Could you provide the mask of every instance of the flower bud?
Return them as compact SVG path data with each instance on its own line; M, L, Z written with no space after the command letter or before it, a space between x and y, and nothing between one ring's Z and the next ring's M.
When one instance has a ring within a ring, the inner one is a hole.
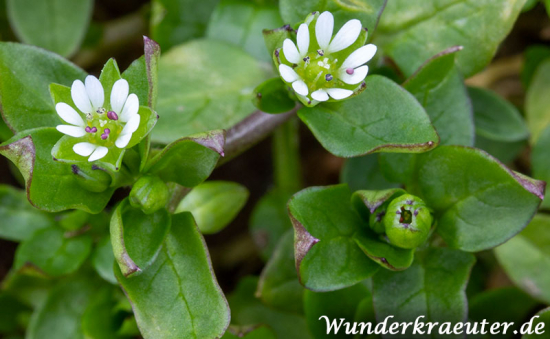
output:
M98 167L94 165L91 166L87 165L82 166L72 165L71 167L72 171L75 176L76 180L81 187L89 191L98 193L106 190L110 187L112 179L110 175L105 171Z
M165 206L169 198L169 191L165 183L159 178L155 176L142 176L134 185L129 196L129 203L135 208L139 208L146 214L152 214Z
M389 205L383 220L385 227L386 234L391 244L401 248L410 249L416 248L426 241L429 235L433 221L433 217L429 209L423 201L419 198L409 194L405 194L393 200Z

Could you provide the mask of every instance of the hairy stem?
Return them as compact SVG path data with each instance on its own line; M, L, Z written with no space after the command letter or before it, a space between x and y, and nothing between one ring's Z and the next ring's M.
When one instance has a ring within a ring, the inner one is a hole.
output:
M276 129L274 134L273 141L274 180L277 187L285 191L294 192L300 189L302 185L301 174L299 150L298 129L298 120L294 117Z

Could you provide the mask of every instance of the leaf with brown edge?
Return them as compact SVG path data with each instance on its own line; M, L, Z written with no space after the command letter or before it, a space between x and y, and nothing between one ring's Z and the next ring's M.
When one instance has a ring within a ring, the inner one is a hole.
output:
M128 199L124 199L117 207L113 213L110 224L111 240L114 256L123 275L128 277L141 272L153 262L161 249L162 245L171 225L171 220L170 216L166 210L162 209L152 214L144 214L141 210L134 208L128 203Z
M94 214L103 211L115 189L109 188L102 192L93 192L85 189L77 183L77 179L70 165L54 161L51 155L51 151L56 142L61 138L62 134L54 128L39 128L20 133L4 143L0 145L0 153L15 164L23 176L29 201L37 208L50 212L57 212L69 209L77 209ZM82 166L88 166L87 162Z
M306 288L317 291L329 291L351 286L375 274L379 266L367 257L352 238L359 230L368 226L351 206L351 193L346 184L326 187L313 187L303 190L292 197L288 204L289 213L295 230L295 257L298 274L300 281Z
M144 172L159 175L165 182L174 182L186 187L193 187L201 183L211 174L223 152L225 141L225 131L221 130L216 130L180 139L169 144L160 152L148 162L144 169Z

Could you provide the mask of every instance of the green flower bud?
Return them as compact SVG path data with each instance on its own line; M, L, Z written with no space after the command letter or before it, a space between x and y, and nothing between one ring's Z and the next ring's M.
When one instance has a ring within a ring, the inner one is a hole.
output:
M383 205L377 208L374 212L375 213L370 214L369 221L369 225L370 227L375 233L380 234L384 234L385 232L384 216L386 215L387 211L388 203L384 203Z
M419 198L409 194L405 194L393 200L388 206L384 220L386 234L391 244L401 248L410 249L416 248L426 241L429 235L433 221L433 217L429 209L423 201Z
M110 175L107 172L95 165L90 166L86 164L82 166L74 165L71 166L72 171L75 176L77 183L83 188L89 191L98 193L106 190L110 187L112 179Z
M134 185L129 196L129 203L135 208L139 208L146 214L152 214L165 206L169 198L169 191L165 183L159 178L155 176L142 176Z

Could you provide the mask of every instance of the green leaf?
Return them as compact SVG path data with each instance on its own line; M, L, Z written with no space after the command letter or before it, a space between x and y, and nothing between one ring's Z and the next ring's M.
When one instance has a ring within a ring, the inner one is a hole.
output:
M527 228L504 244L495 249L495 255L507 274L517 286L521 288L535 298L546 303L550 303L550 292L546 287L550 282L550 217L541 214L537 214Z
M440 145L456 145L473 146L474 136L474 125L472 107L462 78L455 65L455 60L462 52L460 47L452 47L434 56L427 61L403 84L404 88L414 95L426 110L441 139Z
M340 290L331 292L321 293L306 290L305 294L304 305L307 324L310 331L316 338L327 338L327 322L331 324L334 318L339 323L341 318L345 320L342 322L353 322L358 320L363 322L368 321L375 322L374 316L370 319L357 319L359 308L363 303L368 303L372 304L372 296L368 288L362 283ZM330 337L349 338L349 334L346 334L343 328L335 335L330 335ZM327 321L323 316L328 317Z
M207 38L221 40L238 46L242 48L257 59L266 62L271 63L272 58L271 53L268 53L264 47L264 40L262 34L263 29L283 26L283 22L279 14L278 7L275 2L258 2L243 0L221 0L216 7L209 21L207 32Z
M145 214L139 209L134 208L129 204L127 198L117 206L112 216L110 226L111 242L115 258L124 276L128 277L135 274L139 274L153 263L159 252L170 228L171 223L170 216L164 208L152 214Z
M115 259L112 246L111 241L109 236L105 236L98 242L93 252L92 257L92 264L98 274L105 280L113 284L117 283L113 268L115 263Z
M363 26L367 28L370 34L374 33L380 16L386 4L387 0L363 0L348 2L344 2L336 0L303 0L298 2L291 0L281 0L279 4L281 15L285 23L295 26L304 20L309 13L316 11L329 11L333 13L335 18L335 27L339 28L352 19L359 19Z
M407 187L413 179L417 158L418 158L416 154L400 154L380 153L378 156L378 161L380 165L380 169L384 177L391 182L405 184Z
M55 127L60 121L50 97L49 84L54 83L70 86L74 80L79 79L83 80L86 74L83 70L57 55L35 47L14 43L0 42L0 94L2 98L2 115L6 123L12 131L19 132L38 127Z
M541 45L535 45L527 48L524 55L525 60L522 72L521 73L521 79L523 84L525 88L529 88L529 87L538 67L547 59L550 59L550 50L547 46Z
M459 146L442 146L433 151L418 157L416 169L417 177L416 187L419 195L435 212L439 224L437 231L450 247L473 252L488 249L501 244L515 235L527 225L536 211L544 194L544 183L532 179L510 170L483 151Z
M148 162L144 169L146 173L156 174L162 179L167 182L174 182L186 187L193 187L206 180L214 169L221 155L224 155L223 151L225 140L225 131L218 130L200 134L189 137L182 138L167 145L164 149Z
M210 181L201 184L193 188L191 192L185 196L176 209L175 214L186 211L191 212L200 230L204 234L210 234L219 232L233 220L244 206L248 198L249 194L248 190L243 186L237 183L222 181Z
M283 312L263 305L254 295L258 282L256 277L246 277L241 280L232 294L228 296L228 300L232 314L232 324L239 325L263 324L269 326L275 333L277 338L294 339L308 339L312 338L307 329L306 322L303 316L293 313Z
M383 267L395 271L400 271L408 268L412 264L414 256L414 249L405 249L394 246L389 243L381 236L368 229L363 229L354 235L354 239L358 245L368 257L379 264Z
M351 206L351 193L346 185L338 185L327 187L314 187L303 190L292 197L288 205L290 217L294 227L295 235L295 254L296 266L301 283L308 289L316 291L329 291L351 286L373 275L378 270L378 266L363 253L352 238L362 228L368 227L368 223L363 221Z
M367 88L364 93L346 101L322 104L311 108L303 108L298 113L299 117L310 129L323 146L334 155L342 157L352 157L375 152L388 152L415 153L429 150L438 145L439 138L425 111L413 96L392 81L381 76L374 75L366 78L366 84Z
M254 90L255 94L254 105L260 110L267 113L282 113L290 111L296 106L296 102L289 97L289 91L287 85L279 78L272 78L262 83Z
M264 268L261 274L256 295L265 305L279 310L301 314L303 311L303 299L304 289L299 283L294 262L294 233L289 229L280 239L271 257Z
M262 197L255 206L250 219L250 231L256 245L260 251L261 257L266 261L270 258L283 234L293 227L288 216L287 203L291 196L291 194L278 189L274 189Z
M471 269L475 261L475 257L471 254L446 248L429 248L416 253L415 261L411 267L401 272L394 272L387 270L382 270L373 277L373 298L377 321L382 322L387 316L395 316L390 321L395 322L414 322L418 316L426 316L420 320L425 322L449 322L454 323L467 321L467 304L465 290ZM412 326L408 328L406 337L410 337L412 330Z
M369 155L347 159L340 174L340 181L347 184L353 192L362 189L377 190L398 187L399 185L388 181L381 172L379 161L379 156L375 154Z
M112 339L119 338L117 332L124 319L124 314L116 313L114 309L116 306L112 288L103 288L97 292L89 303L82 317L82 328L86 339Z
M32 0L7 0L8 17L11 25L18 38L24 43L44 48L66 57L73 55L78 49L83 41L90 21L93 9L93 0L87 0L76 1L72 0L56 0L52 1Z
M526 115L527 125L531 133L531 144L535 144L543 130L550 124L550 99L547 92L550 90L550 60L546 60L537 68L526 94L525 111Z
M158 42L164 50L168 50L174 46L191 39L202 37L206 31L208 21L218 1L219 0L206 0L202 1L188 0L152 0L152 14L150 27L153 40Z
M0 238L15 241L21 241L29 239L39 230L52 226L54 223L51 216L36 209L29 204L26 197L25 192L6 185L0 185L0 220L3 220L0 224Z
M519 155L528 145L528 141L524 140L515 142L505 142L497 141L485 138L476 134L475 147L483 150L490 154L496 158L504 164L508 164L515 160Z
M543 181L550 182L550 157L548 154L548 149L550 146L550 125L542 132L540 137L536 144L532 147L531 158L532 173L533 177ZM542 208L546 209L550 209L550 199L546 193L550 190L550 187L547 185L545 192L545 198L542 203Z
M26 335L26 339L38 339L49 338L54 334L56 339L84 339L81 323L82 316L97 287L97 281L88 277L84 276L62 281L55 286L50 292L46 300L33 314Z
M545 308L537 313L538 318L533 321L533 325L532 330L539 329L540 329L540 323L545 323L541 330L547 331L550 326L550 308ZM537 333L531 334L526 334L522 336L522 339L540 338L543 336L542 335L538 333L544 333L539 330Z
M16 332L21 326L19 319L21 318L23 312L29 312L31 309L16 298L7 293L0 293L0 334L4 334L12 332Z
M221 128L229 128L255 110L251 102L254 87L267 78L266 72L255 59L238 48L222 42L207 40L197 40L177 47L164 54L159 63L159 95L157 109L161 117L152 135L153 141L167 144L179 138L193 134Z
M474 108L475 118L476 134L491 140L510 142L525 140L529 137L529 131L520 113L512 104L500 97L495 93L485 89L469 87L468 90Z
M141 275L126 279L120 271L116 269L116 276L133 306L134 313L143 338L159 339L168 338L185 338L189 337L204 338L221 337L229 324L229 308L221 290L216 281L204 241L194 222L192 215L188 213L173 214L171 230L167 236L163 247L152 265L143 271Z
M102 211L109 201L114 189L112 188L100 193L92 192L83 188L78 184L75 173L70 165L53 161L51 151L56 142L61 138L62 134L53 128L40 128L18 134L0 146L0 153L13 162L18 168L25 180L28 200L37 208L50 212L56 212L69 209L77 209L92 213L98 213Z
M477 295L469 300L469 320L480 322L484 319L490 323L503 322L514 323L507 331L506 335L494 336L492 337L509 338L514 338L514 331L519 331L523 321L527 319L537 304L531 297L515 287L505 287L503 288L491 289Z
M89 234L74 234L67 232L57 227L51 227L37 231L29 240L24 241L18 248L16 252L14 266L17 270L28 264L37 268L49 276L57 276L66 275L74 272L80 267L90 254L92 245L92 239Z
M464 46L464 50L457 56L457 63L461 71L466 77L470 77L484 68L494 56L499 45L508 34L527 0L398 0L388 2L380 23L377 34L384 50L397 64L406 75L410 75L427 59L445 49L457 45Z

